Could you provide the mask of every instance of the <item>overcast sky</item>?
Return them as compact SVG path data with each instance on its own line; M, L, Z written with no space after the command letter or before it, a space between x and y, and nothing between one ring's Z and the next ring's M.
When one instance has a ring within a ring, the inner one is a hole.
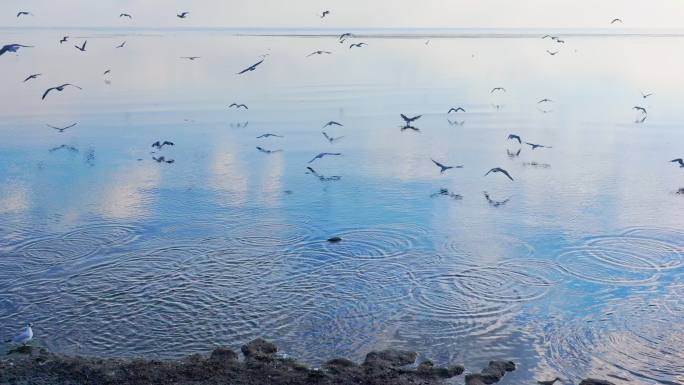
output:
M189 26L194 27L347 28L599 28L610 27L612 18L622 18L625 24L617 28L681 28L684 24L684 0L414 0L346 0L342 1L310 0L103 0L1 0L0 5L0 25L4 27L18 26L101 27L132 26L139 27L170 27ZM32 11L36 16L17 19L16 13L20 10ZM185 20L176 18L175 13L188 10L191 15ZM117 17L122 12L131 13L134 19L130 21ZM321 21L318 15L324 9L331 10L330 15Z

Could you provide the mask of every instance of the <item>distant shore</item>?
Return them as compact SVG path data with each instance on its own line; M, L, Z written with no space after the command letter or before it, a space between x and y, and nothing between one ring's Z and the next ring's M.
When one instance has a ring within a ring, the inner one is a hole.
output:
M0 384L75 385L87 384L108 385L120 384L137 385L166 385L173 384L212 385L224 384L239 385L294 385L315 384L422 385L443 384L445 380L463 374L465 368L460 365L438 367L428 360L415 365L417 354L414 352L390 349L368 353L363 363L356 363L343 358L330 359L320 368L310 368L289 357L278 354L276 346L271 342L258 338L242 346L242 361L236 352L224 347L215 348L209 355L194 354L179 360L163 360L103 358L68 356L50 352L45 349L26 346L13 349L8 355L0 360ZM465 376L465 385L490 385L496 383L508 372L515 370L515 364L510 361L492 361L483 370ZM613 385L606 381L587 379L580 385Z

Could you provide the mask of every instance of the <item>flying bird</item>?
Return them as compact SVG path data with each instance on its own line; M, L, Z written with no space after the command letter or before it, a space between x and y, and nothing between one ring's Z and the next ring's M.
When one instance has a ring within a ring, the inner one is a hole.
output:
M326 123L322 128L335 125L336 126L342 126L344 125L335 121L330 121Z
M280 152L284 151L282 149L276 150L268 150L263 148L259 146L258 146L255 148L261 152L269 154Z
M555 37L547 34L548 35L545 35L541 38L543 39L548 38L555 39Z
M338 181L342 178L339 176L333 176L327 177L317 172L311 167L307 166L306 169L310 171L306 172L315 176L321 181Z
M549 55L553 56L557 54L558 54L559 51L554 51L546 50L546 51Z
M486 176L491 173L502 173L505 175L512 181L514 180L507 171L501 168L497 167L489 170L485 175Z
M121 13L119 17L121 18L122 17L129 17L127 18L132 19L132 16L129 14L125 13Z
M126 41L124 41L119 45L114 48L123 48L126 43Z
M613 24L617 22L623 23L623 21L621 19L617 18L616 18L612 20L610 24Z
M653 95L653 93L647 93L641 92L642 98L645 99Z
M350 33L344 33L339 36L340 43L344 43L344 41L348 38L350 38L354 36Z
M165 141L161 142L162 141L155 141L151 146L151 147L156 148L160 150L166 145L172 146L176 145L174 143L169 141Z
M54 90L59 91L59 92L63 91L65 87L70 86L74 87L80 90L82 90L82 88L76 85L68 83L66 83L59 86L52 87L47 89L42 96L42 100L44 100L49 93Z
M67 42L69 37L68 36L64 36L60 41L60 44L64 44L62 43Z
M20 344L24 345L32 340L34 334L32 328L33 324L32 323L28 323L21 333L20 333L11 339L4 341L7 343Z
M515 134L509 134L507 138L509 140L516 140L520 143L518 144L522 144L521 137Z
M25 11L21 11L17 13L16 17L19 18L21 16L29 16L29 15L33 16L33 14L29 12Z
M86 50L87 39L80 47L75 45L74 47L81 51L81 52L85 52Z
M321 19L325 17L329 14L330 14L330 11L329 10L325 10L325 12L324 10L320 16Z
M540 100L536 103L538 104L548 102L553 102L553 100L546 98Z
M21 48L31 48L34 46L30 46L18 44L15 43L13 44L4 45L1 49L0 47L0 56L2 55L6 52L16 52Z
M34 74L30 75L22 81L24 82L24 83L28 81L29 80L35 79L43 74L37 73L39 74Z
M49 124L46 124L47 126L56 130L60 132L61 133L62 133L67 129L75 126L79 123L74 123L70 125L65 127L59 127L53 126Z
M405 125L400 127L401 131L406 131L404 130L410 129L416 132L420 132L420 129L414 126L409 125L411 124L407 124Z
M254 64L237 73L238 74L243 74L249 71L254 71L265 59L266 58L262 58L261 60Z
M107 75L107 74L111 73L111 70L107 69L109 70L106 70L103 74L103 75Z
M448 110L448 113L455 112L460 112L458 111L466 112L465 109L464 109L461 107L453 108L453 107Z
M233 104L229 105L229 108L233 108L233 107L237 109L244 108L244 109L248 109L248 106L244 104L231 103Z
M400 114L401 118L404 120L407 125L407 126L411 123L417 120L422 117L422 115L418 115L410 118L403 114Z
M678 158L670 161L670 162L675 163L679 163L679 167L682 168L684 168L684 160L682 158Z
M189 13L190 12L185 11L179 14L177 14L177 17L182 19L186 18Z
M359 48L367 45L366 43L362 42L358 43L352 44L349 46L350 49L354 47L359 47Z
M561 43L561 44L565 43L565 41L561 39L557 38L555 39L557 43Z
M501 87L497 87L493 88L490 92L491 93L493 93L497 91L506 92L505 88Z
M185 57L179 57L182 59L187 59L191 61L193 61L202 57L197 56L187 56Z
M533 151L534 150L537 148L552 148L551 146L547 146L539 144L529 143L531 142L525 142L525 144L530 145Z
M337 137L333 137L329 136L326 132L323 131L322 133L327 140L331 143L332 143L343 138L345 137L343 136Z
M331 156L336 156L343 155L340 153L334 153L322 152L324 153L320 153L310 160L308 163L312 163L313 162L317 159L321 159L322 157L330 155Z
M634 106L633 109L641 112L644 114L647 114L647 110L643 107L639 106Z
M152 159L156 161L158 163L164 163L171 164L175 162L176 161L172 159L166 160L167 159L163 156L159 156L161 157L152 157Z
M484 196L488 203L490 205L494 207L498 207L507 203L510 199L511 198L508 198L502 201L496 201L491 199L489 195L485 190L484 192Z
M331 54L333 53L329 51L325 51L319 50L317 51L315 51L305 57L309 57L314 55Z
M257 139L263 138L274 137L283 138L283 136L275 134L269 133L265 133L267 134L263 134L257 137Z
M67 146L69 145L62 144L62 145L49 149L49 152L54 152L63 149L76 153L80 151L75 147L73 146Z
M456 168L463 168L463 166L462 165L456 166L447 166L442 164L438 162L433 159L431 159L432 162L440 168L440 173L442 173L447 170L449 169Z

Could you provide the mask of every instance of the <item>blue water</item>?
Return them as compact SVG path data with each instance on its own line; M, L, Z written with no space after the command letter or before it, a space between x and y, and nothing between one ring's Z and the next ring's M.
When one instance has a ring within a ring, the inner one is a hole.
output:
M559 376L573 382L592 375L620 383L681 383L684 339L684 196L676 193L684 184L684 171L668 161L684 156L682 53L682 37L614 37L568 36L564 45L533 37L513 39L488 38L392 39L367 36L368 47L350 49L332 37L241 36L218 31L141 33L74 31L70 43L58 44L62 34L47 30L17 30L7 34L14 41L37 46L0 57L3 80L0 139L0 335L10 335L28 320L33 321L37 344L56 351L83 355L177 357L223 345L234 347L260 335L273 340L283 351L315 366L336 355L359 360L370 350L391 347L411 349L440 364L459 363L476 372L493 358L513 359L520 369L503 381L514 384ZM535 149L506 139L510 132L551 147ZM69 81L83 88L54 92L41 101L44 89ZM402 130L400 113L423 116L413 124L421 131ZM344 124L322 130L341 140L329 144L320 131L330 119ZM255 72L235 75L267 52L268 56ZM483 175L493 166L509 170L514 182L499 174ZM431 160L465 167L441 173ZM157 139L175 142L159 151L150 147ZM343 153L307 163L317 152ZM72 46L88 39L88 51L81 53ZM333 51L333 55L305 57L318 49ZM249 110L227 109L232 102L248 104ZM63 126L79 123L61 133L45 125ZM631 108L637 104L649 110L646 117ZM38 79L21 83L31 73L43 73ZM330 236L341 236L340 244L325 242ZM264 132L284 136L257 139ZM458 105L467 112L445 113ZM153 161L161 155L174 163ZM180 56L202 56L193 62Z

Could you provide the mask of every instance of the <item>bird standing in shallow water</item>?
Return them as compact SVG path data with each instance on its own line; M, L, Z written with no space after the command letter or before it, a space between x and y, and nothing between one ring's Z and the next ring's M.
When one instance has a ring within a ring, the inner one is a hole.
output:
M32 323L28 323L22 332L16 336L11 339L4 341L9 343L10 342L15 344L19 344L26 345L26 344L33 339Z

